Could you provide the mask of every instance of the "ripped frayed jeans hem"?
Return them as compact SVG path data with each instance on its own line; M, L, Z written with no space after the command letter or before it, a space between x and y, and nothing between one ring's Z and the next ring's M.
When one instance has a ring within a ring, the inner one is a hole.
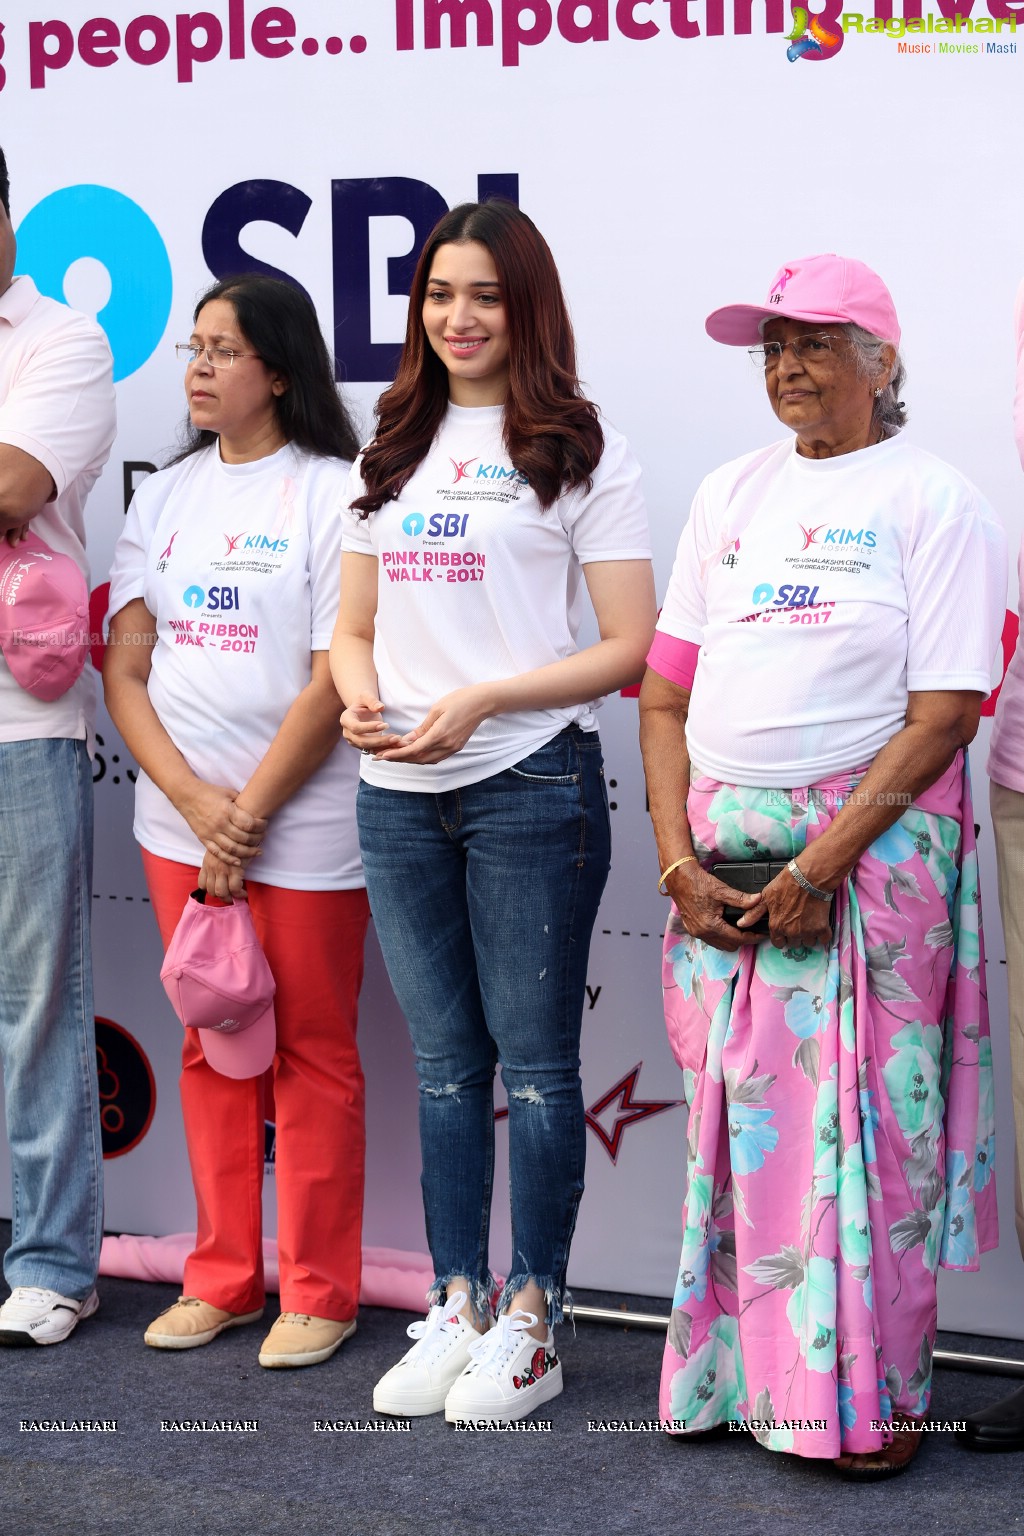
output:
M543 1292L545 1300L545 1320L550 1328L562 1322L567 1317L572 1320L573 1302L571 1292L562 1284L555 1281L553 1277L536 1275L524 1272L511 1275L505 1282L498 1299L496 1311L500 1313L507 1309L515 1296L529 1285L535 1286Z
M497 1283L489 1270L482 1279L472 1280L462 1271L457 1270L436 1278L427 1295L427 1302L432 1306L449 1299L453 1293L451 1288L453 1280L457 1278L468 1280L470 1288L469 1299L471 1310L478 1319L490 1318L495 1311L494 1300L498 1288Z

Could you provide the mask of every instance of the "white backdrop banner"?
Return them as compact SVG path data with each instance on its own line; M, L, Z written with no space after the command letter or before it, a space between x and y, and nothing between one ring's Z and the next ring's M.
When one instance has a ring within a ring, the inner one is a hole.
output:
M496 191L517 199L550 240L571 302L588 392L630 440L644 465L661 593L695 486L711 467L777 437L778 428L747 359L706 339L703 316L723 302L760 299L784 259L830 249L865 259L889 282L903 323L912 436L969 475L1002 513L1015 551L1024 521L1024 486L1011 435L1013 295L1024 270L1024 213L1013 165L1024 127L1024 0L908 0L901 15L885 0L863 13L750 0L296 0L288 7L237 0L168 3L83 0L0 0L0 137L9 161L20 266L43 290L99 317L115 354L120 423L115 452L89 503L94 629L102 631L110 556L132 489L172 447L185 402L172 344L187 339L196 295L215 278L246 268L286 275L312 295L362 429L397 357L415 252L445 207ZM616 697L602 711L615 840L613 871L592 953L583 1049L590 1164L569 1281L666 1296L675 1283L686 1158L681 1078L665 1044L658 961L664 920L637 748L635 698ZM195 1222L175 1084L181 1033L158 982L160 950L131 831L133 763L102 710L96 766L95 942L109 1225L113 1230L171 1232ZM360 1021L369 1092L368 1243L422 1249L414 1077L405 1031L372 940ZM984 785L987 720L975 750L1002 1154L1003 1245L978 1276L943 1278L942 1325L1024 1337L1024 1275L1013 1233L1005 976ZM510 1234L496 1217L494 1267L509 1265Z

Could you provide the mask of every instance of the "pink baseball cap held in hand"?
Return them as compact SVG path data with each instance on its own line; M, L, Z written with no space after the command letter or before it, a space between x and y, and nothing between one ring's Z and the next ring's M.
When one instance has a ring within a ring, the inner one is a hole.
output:
M87 657L89 634L89 595L86 580L77 564L68 556L52 550L32 531L15 548L0 542L0 650L18 686L44 702L53 702L67 692L80 677Z
M751 346L760 343L765 323L774 318L801 320L815 326L849 322L898 347L901 332L892 298L881 278L862 262L832 254L822 254L789 262L776 273L763 305L731 305L715 310L705 321L706 332L715 340L732 346Z
M168 948L159 977L183 1026L197 1030L206 1061L214 1070L235 1080L259 1076L272 1064L276 1046L276 1028L273 999L277 987L256 934L248 904L240 900L225 906L205 906L205 893L198 890L191 893Z

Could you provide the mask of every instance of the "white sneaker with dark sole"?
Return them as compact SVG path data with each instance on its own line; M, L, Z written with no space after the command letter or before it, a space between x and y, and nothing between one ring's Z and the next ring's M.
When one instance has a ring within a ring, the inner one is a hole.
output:
M75 1300L48 1289L32 1287L15 1287L10 1296L0 1307L0 1345L11 1347L57 1344L66 1340L80 1321L93 1315L99 1307L99 1298L95 1289L83 1300Z
M445 1417L448 1422L484 1421L506 1423L522 1419L563 1391L562 1372L550 1328L544 1341L540 1341L528 1331L538 1322L533 1313L517 1311L499 1316L493 1329L471 1346L469 1363L452 1387L445 1402Z
M458 1310L468 1302L465 1292L457 1292L446 1302L431 1307L425 1320L416 1321L407 1328L408 1336L417 1342L378 1382L373 1395L374 1411L403 1417L421 1416L443 1411L450 1388L469 1362L471 1347L483 1337Z

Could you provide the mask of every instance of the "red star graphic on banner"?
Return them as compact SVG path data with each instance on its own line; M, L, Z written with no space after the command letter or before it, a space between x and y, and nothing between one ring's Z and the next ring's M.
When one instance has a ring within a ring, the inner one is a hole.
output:
M599 1140L613 1163L617 1161L625 1129L677 1106L684 1101L649 1101L633 1098L643 1063L639 1062L586 1111L586 1123ZM617 1100L616 1117L609 1136L598 1117Z
M682 1100L662 1101L645 1101L633 1097L643 1064L639 1062L585 1111L586 1124L595 1135L614 1164L617 1160L625 1130L630 1126L641 1122L682 1104ZM617 1114L609 1135L598 1118L617 1100ZM495 1121L508 1119L507 1106L495 1111Z

